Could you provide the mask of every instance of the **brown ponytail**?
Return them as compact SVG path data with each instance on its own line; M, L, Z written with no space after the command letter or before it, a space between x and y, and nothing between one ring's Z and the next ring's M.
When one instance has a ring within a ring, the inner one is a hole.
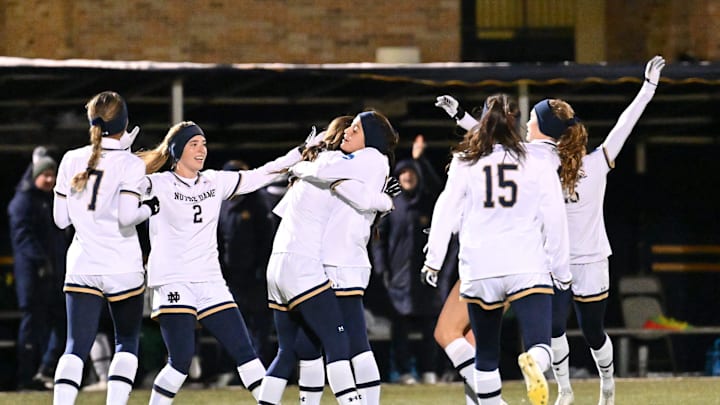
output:
M578 122L568 127L558 140L557 145L558 154L561 162L560 173L560 178L563 190L569 196L574 195L582 167L582 159L585 155L588 136L587 129L582 123ZM568 120L574 117L575 113L570 105L564 101L558 99L550 100L550 102L553 112L557 117L563 120Z
M522 139L519 133L517 122L519 111L517 103L505 94L498 94L488 97L485 103L488 111L481 117L480 122L467 132L461 142L452 151L458 153L461 160L474 162L491 153L495 144L501 144L517 158L522 159L525 155L525 150Z

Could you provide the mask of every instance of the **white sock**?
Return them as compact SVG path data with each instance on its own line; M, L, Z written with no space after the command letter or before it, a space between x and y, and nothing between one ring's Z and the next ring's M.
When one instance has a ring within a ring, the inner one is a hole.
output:
M107 335L103 333L98 333L96 336L90 351L90 358L94 369L99 381L107 381L108 378L110 365L113 354Z
M502 386L500 374L498 369L491 371L481 371L474 368L474 380L475 390L478 394L478 403L482 405L501 405L501 386Z
M564 334L557 338L552 338L551 343L553 354L553 370L554 376L558 385L558 389L565 392L572 391L569 373L569 346L566 334Z
M474 386L474 370L475 348L464 338L459 338L454 340L449 344L444 349L451 362L461 376L470 386Z
M150 399L149 405L167 405L172 404L174 398L187 377L187 375L180 372L168 364L167 364L157 375L154 381Z
M328 382L339 404L356 405L360 398L355 386L354 379L349 360L339 360L326 365L326 370Z
M107 397L106 401L107 405L123 405L127 403L132 388L138 365L138 358L134 354L127 352L117 352L113 358L109 368Z
M597 350L591 350L592 357L594 358L601 380L601 389L607 391L614 390L614 379L613 346L610 337L606 335L606 339L605 342L601 348Z
M272 376L265 376L262 381L259 395L258 402L264 404L279 404L282 398L284 390L287 384L287 380Z
M357 355L351 359L357 389L360 396L362 405L378 405L380 401L380 396L381 386L380 375L376 360L372 351L367 351Z
M300 403L310 405L319 405L322 396L325 383L325 366L322 357L311 360L301 360L299 363L299 377L298 381L299 389Z
M82 381L83 367L83 361L77 356L73 354L65 354L59 359L54 378L55 381L53 399L53 404L66 405L70 405L74 404Z
M534 360L539 368L543 373L551 368L552 362L552 353L551 348L547 345L543 344L539 344L530 348L527 352Z
M256 358L237 367L237 371L243 384L251 393L255 400L259 399L260 386L265 375L266 370L262 363L259 359Z

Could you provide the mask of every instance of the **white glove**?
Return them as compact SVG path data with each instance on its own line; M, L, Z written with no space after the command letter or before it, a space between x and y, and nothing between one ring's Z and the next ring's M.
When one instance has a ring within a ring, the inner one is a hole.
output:
M138 126L135 126L131 132L129 134L126 130L119 140L121 149L129 149L132 145L134 141L139 133L140 129Z
M564 291L568 290L571 286L572 282L572 277L571 277L567 280L558 280L552 272L551 274L552 280L554 285L557 290Z
M463 108L459 106L459 103L456 99L449 95L444 95L436 98L435 106L444 109L449 116L457 120L463 119L465 112Z
M660 74L665 65L665 60L662 56L657 55L647 62L645 73L645 81L657 87L660 78Z
M325 131L318 133L316 127L312 126L311 130L306 139L303 145L303 148L306 149L311 147L318 146L323 140L326 133Z
M437 288L438 275L439 271L431 268L426 265L424 265L421 271L421 280L422 284L427 285L434 288Z

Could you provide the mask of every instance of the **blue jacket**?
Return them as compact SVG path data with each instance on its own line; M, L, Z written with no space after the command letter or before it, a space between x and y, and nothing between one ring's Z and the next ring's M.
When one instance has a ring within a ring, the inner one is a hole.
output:
M391 302L396 312L402 315L429 315L438 314L445 298L443 289L437 289L423 285L420 280L420 273L424 260L423 248L427 242L427 235L422 231L430 226L432 213L437 196L438 186L431 174L429 164L423 158L416 160L409 159L398 162L394 172L396 177L404 170L410 169L415 171L418 176L418 186L411 192L404 191L394 199L395 209L382 219L378 227L379 236L371 242L373 272L382 279ZM444 267L451 267L456 260L451 258ZM449 251L448 257L453 256ZM452 269L443 273L448 274Z
M27 172L18 185L14 196L8 206L9 224L11 241L14 259L14 270L17 278L20 274L38 276L43 279L62 283L65 272L65 257L68 245L68 239L65 232L56 227L53 220L52 211L52 205L53 197L52 192L45 192L37 189Z

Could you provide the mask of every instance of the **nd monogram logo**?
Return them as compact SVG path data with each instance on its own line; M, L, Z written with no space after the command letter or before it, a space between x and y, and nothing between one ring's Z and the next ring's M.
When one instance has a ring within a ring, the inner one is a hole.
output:
M179 302L180 298L180 296L179 292L169 292L167 298L170 304L171 303L175 303Z

